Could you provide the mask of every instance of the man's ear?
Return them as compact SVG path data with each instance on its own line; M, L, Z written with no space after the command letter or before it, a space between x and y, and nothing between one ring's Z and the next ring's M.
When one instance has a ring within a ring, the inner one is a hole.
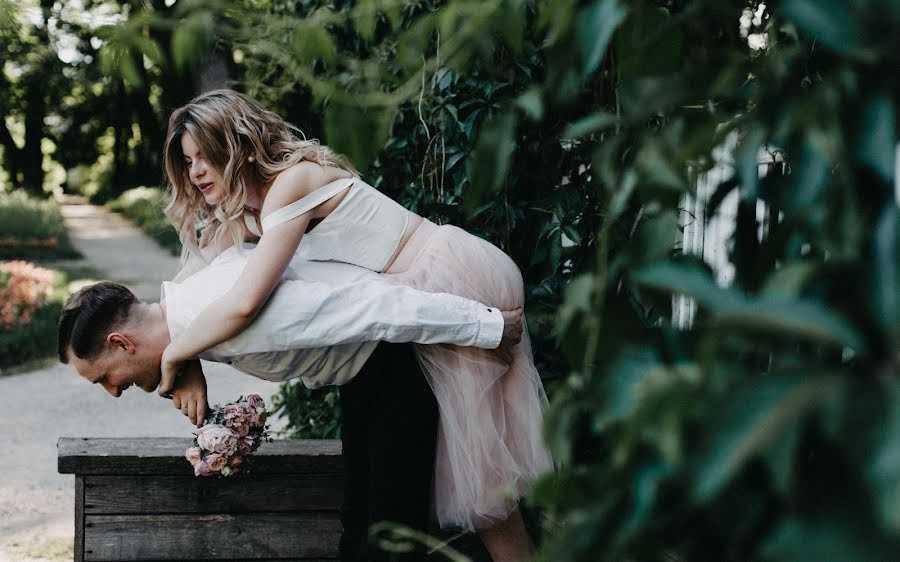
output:
M120 348L128 353L133 353L135 349L135 345L132 339L128 336L120 332L110 332L107 337L106 340L109 345L115 348Z

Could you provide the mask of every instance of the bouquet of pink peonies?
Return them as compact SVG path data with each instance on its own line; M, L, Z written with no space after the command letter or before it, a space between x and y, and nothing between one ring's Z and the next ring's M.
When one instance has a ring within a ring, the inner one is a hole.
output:
M271 441L266 423L268 414L263 399L258 395L254 394L247 397L241 396L236 402L214 407L204 421L204 425L195 431L194 446L187 449L185 456L194 468L195 476L229 476L240 472L244 457L254 452L263 441Z

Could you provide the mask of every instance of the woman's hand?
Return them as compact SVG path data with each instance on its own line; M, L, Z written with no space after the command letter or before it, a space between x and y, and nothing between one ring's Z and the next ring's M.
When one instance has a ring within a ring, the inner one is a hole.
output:
M183 374L178 378L178 384L172 391L173 406L178 409L195 425L201 426L205 418L208 406L207 401L207 387L204 375L199 361L191 361L186 364Z
M158 388L158 393L162 396L173 391L176 380L182 373L186 362L178 358L175 353L173 346L169 344L164 351L161 358L160 363L161 378Z

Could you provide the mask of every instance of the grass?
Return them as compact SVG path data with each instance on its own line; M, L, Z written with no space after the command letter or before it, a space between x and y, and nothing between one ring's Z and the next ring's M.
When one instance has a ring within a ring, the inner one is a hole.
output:
M76 258L80 256L71 245L57 203L51 199L44 200L31 197L21 191L0 194L0 259L45 259Z
M17 373L32 367L38 368L45 365L44 360L56 357L56 335L58 319L64 303L70 294L82 286L103 278L100 274L89 268L57 265L52 262L35 263L54 272L54 277L52 294L45 306L36 312L28 324L16 327L9 331L0 331L0 374L5 375Z
M164 191L158 188L139 187L127 191L114 200L105 205L108 209L121 214L132 222L174 255L179 255L181 251L181 244L176 231L165 216L163 211L166 205L167 197Z

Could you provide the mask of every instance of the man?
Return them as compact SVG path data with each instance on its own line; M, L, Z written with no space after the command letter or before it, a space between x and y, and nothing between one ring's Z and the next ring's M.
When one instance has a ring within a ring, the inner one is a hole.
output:
M344 533L341 540L341 559L357 561L368 524L383 520L399 522L421 530L426 527L437 421L436 405L409 347L377 343L380 339L394 342L447 343L492 348L517 342L522 330L521 311L501 312L453 295L424 293L388 283L372 272L346 264L296 260L255 321L238 336L201 354L201 358L228 363L246 373L272 381L300 377L308 387L342 383L343 438L346 472L344 501L341 510ZM160 385L159 359L171 339L178 336L198 313L228 290L246 264L247 256L231 248L209 265L180 283L164 283L162 303L143 303L122 286L106 282L90 286L70 297L60 318L58 351L61 362L71 364L83 378L100 385L116 397L133 384L150 393ZM195 423L201 423L206 409L206 383L197 360L180 376L172 401Z

